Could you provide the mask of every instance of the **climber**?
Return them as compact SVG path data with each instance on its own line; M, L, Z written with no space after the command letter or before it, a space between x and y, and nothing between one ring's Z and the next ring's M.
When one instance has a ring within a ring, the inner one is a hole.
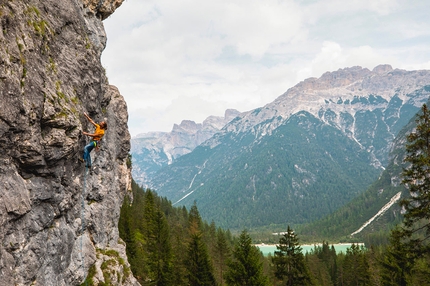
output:
M95 147L97 152L97 149L98 151L100 141L104 135L105 131L106 129L107 131L107 124L104 120L98 124L93 121L86 113L84 113L85 117L89 120L91 124L93 124L96 128L95 132L93 134L86 132L82 132L83 135L86 135L92 137L92 139L89 144L84 147L84 149L83 158L80 158L80 161L86 163L86 167L90 169L90 173L91 171L91 158L90 153Z

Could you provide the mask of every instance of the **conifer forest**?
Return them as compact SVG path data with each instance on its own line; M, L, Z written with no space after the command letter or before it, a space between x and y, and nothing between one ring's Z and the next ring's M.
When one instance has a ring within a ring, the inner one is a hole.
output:
M172 206L171 202L149 189L145 190L133 182L131 196L125 198L121 211L119 226L120 235L126 244L127 255L133 274L142 285L268 285L430 285L430 174L430 110L424 104L416 118L416 127L408 136L405 144L407 165L402 174L402 183L411 194L400 202L404 211L402 220L394 227L386 232L385 239L380 239L377 244L367 240L364 245L354 244L344 252L336 252L335 248L326 241L319 241L310 252L303 253L299 233L289 226L276 243L276 251L272 254L264 256L251 237L249 230L244 229L236 233L217 227L214 221L208 223L201 218L196 203L190 208Z

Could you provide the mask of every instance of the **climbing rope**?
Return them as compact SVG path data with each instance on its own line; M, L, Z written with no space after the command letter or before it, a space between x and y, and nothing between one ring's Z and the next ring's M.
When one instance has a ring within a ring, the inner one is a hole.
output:
M86 181L87 177L88 169L89 168L85 167L84 176L84 180L82 193L81 212L81 245L80 249L81 255L82 267L84 278L85 278L85 266L84 262L83 245L84 234L85 222L85 197L86 185ZM87 285L87 280L85 279L85 285Z

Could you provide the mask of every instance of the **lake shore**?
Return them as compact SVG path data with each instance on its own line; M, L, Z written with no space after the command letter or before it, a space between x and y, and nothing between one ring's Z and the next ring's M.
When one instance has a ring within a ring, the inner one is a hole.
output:
M275 251L277 251L277 247L275 247L279 244L267 244L261 243L259 244L254 244L254 246L257 246L261 252L265 255L274 254ZM335 244L329 244L329 247L333 246L336 252L339 253L341 252L346 253L347 249L351 247L353 243L333 243ZM304 244L299 246L302 248L302 252L305 253L313 251L315 247L321 247L323 243L317 243L313 244ZM356 245L360 246L364 246L364 243L354 243Z
M362 244L364 247L364 243L331 243L333 244L329 244L329 246L333 245L344 246L351 246L353 244L361 246ZM321 246L324 244L320 243L317 243L313 244L301 244L300 246L310 247L317 246ZM261 243L259 244L253 244L253 245L258 247L263 246L275 246L279 244L269 244Z

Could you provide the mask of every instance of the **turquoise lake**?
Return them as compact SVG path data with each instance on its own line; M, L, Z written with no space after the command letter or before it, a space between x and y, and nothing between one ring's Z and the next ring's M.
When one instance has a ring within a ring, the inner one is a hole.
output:
M273 255L276 250L276 245L264 245L258 244L260 245L256 245L264 255L268 255L270 253ZM334 247L336 251L336 253L340 253L341 252L346 253L347 248L350 248L352 244L348 243L343 243L345 244L333 244ZM309 252L314 249L314 245L301 245L304 254L307 252ZM361 243L356 243L360 246L364 244ZM332 245L330 243L330 249ZM319 246L321 245L316 245Z

